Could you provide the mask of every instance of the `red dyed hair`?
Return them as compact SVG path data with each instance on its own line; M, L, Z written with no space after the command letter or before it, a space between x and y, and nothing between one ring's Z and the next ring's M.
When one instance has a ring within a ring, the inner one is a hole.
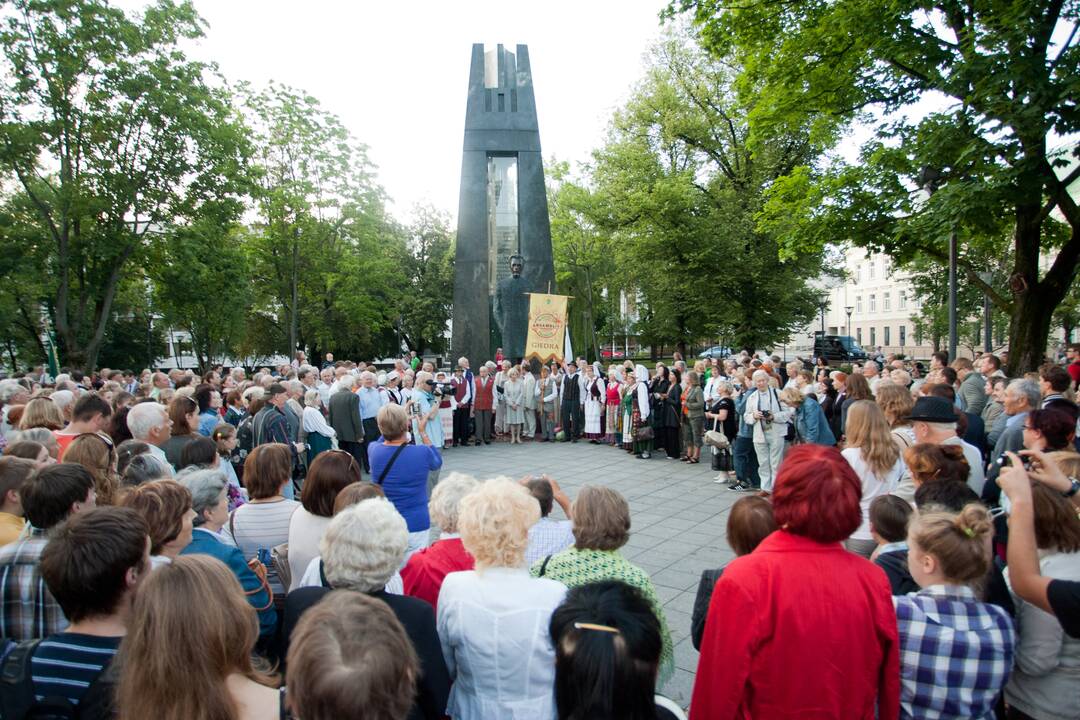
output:
M847 539L860 525L862 518L860 503L862 490L860 480L842 454L835 447L813 444L795 446L785 458L779 469L771 499L775 520L780 528L821 543L837 542Z

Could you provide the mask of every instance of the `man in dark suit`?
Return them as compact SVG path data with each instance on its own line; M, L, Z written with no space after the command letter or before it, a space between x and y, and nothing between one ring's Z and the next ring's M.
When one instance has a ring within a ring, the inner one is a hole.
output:
M561 409L562 427L565 434L564 441L576 442L582 426L581 417L581 387L577 371L577 364L572 361L566 365L561 387Z
M356 459L361 468L364 464L363 444L364 432L360 414L359 399L353 391L356 381L353 375L345 375L338 382L338 390L329 398L329 423L336 433L340 449L347 451Z

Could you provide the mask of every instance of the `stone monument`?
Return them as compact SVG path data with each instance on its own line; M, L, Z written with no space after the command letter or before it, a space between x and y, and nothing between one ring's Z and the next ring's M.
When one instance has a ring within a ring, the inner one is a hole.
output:
M528 292L554 292L554 274L549 221L536 110L527 45L517 45L514 53L500 45L486 52L482 44L473 44L466 112L457 232L451 357L467 356L473 367L494 357L496 347L502 346L507 357L516 360L523 355L528 313ZM508 280L506 302L495 303L502 283ZM520 259L518 275L514 275L511 258Z
M528 326L530 298L528 294L530 290L528 281L523 277L524 259L519 255L512 255L509 260L511 276L499 282L495 293L492 314L500 334L505 356L515 362L523 358Z

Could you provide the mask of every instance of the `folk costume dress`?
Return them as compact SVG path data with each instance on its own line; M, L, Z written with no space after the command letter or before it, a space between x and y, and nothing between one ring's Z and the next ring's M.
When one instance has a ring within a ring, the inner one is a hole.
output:
M585 418L584 429L584 434L587 439L598 440L603 437L601 418L604 413L606 398L606 390L604 380L595 376L586 380L584 403L584 414Z
M610 379L607 384L606 393L605 441L612 445L619 445L622 441L622 424L621 397L624 386L614 379Z

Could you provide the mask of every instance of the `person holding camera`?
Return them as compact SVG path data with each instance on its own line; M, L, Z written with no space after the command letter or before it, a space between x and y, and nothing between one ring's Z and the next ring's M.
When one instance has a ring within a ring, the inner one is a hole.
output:
M759 473L762 491L771 492L784 452L787 426L793 412L780 401L779 394L775 387L770 386L770 376L765 370L756 370L751 377L755 389L748 396L745 404L744 421L750 426L753 433L753 443L759 466Z
M415 387L408 408L408 413L411 423L414 442L423 439L425 443L439 449L443 447L445 439L442 424L439 417L441 395L436 394L442 392L436 388L432 374L421 370L416 375ZM428 487L429 492L437 482L440 471L437 467L429 472Z

